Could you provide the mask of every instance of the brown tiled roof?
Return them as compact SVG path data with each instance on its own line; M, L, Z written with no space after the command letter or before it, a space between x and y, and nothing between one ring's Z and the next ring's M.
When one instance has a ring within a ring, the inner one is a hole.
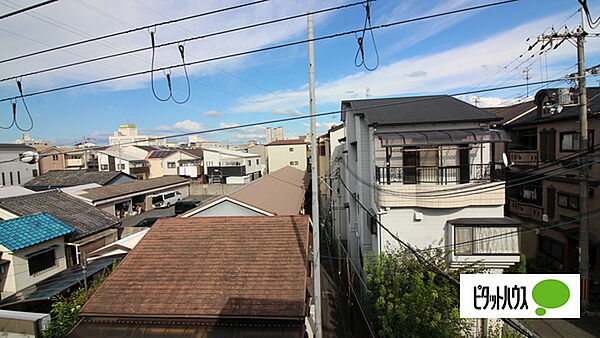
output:
M309 177L308 172L289 166L287 166L248 184L240 188L225 196L233 199L276 215L291 215L300 213L304 205L305 194L309 184ZM185 213L184 215L192 215L197 211L216 201L223 199L224 196L219 196L207 201L202 205Z
M301 139L293 139L289 140L278 140L267 144L267 146L276 145L289 145L304 144L308 144L307 142Z
M162 177L135 181L88 189L77 195L80 197L94 202L134 193L141 192L180 183L189 182L188 179L177 176L164 176Z
M185 152L194 156L196 156L200 158L203 158L203 150L199 148L196 148L192 149L181 149L181 151Z
M227 217L171 218L159 220L94 294L81 310L80 315L85 316L105 315L113 317L196 318L261 318L301 320L308 312L305 306L310 235L309 216L255 216L251 217Z

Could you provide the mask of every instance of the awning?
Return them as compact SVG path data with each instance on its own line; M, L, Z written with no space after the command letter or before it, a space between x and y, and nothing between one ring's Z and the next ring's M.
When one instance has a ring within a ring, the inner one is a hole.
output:
M459 130L437 131L408 132L388 133L383 133L377 134L383 147L438 145L449 145L464 144L483 143L510 142L510 139L505 131L501 130L493 130L473 129L471 130Z
M460 218L449 220L448 219L447 223L457 226L479 226L502 227L517 227L521 226L521 222L508 217L474 217L472 218Z

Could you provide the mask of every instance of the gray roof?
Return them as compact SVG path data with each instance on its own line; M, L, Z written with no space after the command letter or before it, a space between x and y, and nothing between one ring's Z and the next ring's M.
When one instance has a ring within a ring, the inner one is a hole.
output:
M141 193L145 191L159 189L168 186L177 184L181 185L185 183L189 184L189 180L185 178L177 176L165 176L161 177L129 182L94 188L84 190L76 195L80 197L95 202L134 193Z
M17 149L25 151L35 151L35 148L32 147L24 144L6 143L0 143L0 149Z
M102 185L106 185L123 176L129 177L133 180L136 180L136 178L120 171L91 171L69 170L52 170L31 180L23 185L27 188L37 187L54 188L60 188L95 183Z
M8 211L19 216L28 215L41 212L47 212L62 222L75 229L76 231L66 236L68 241L76 241L104 230L115 227L121 222L116 217L105 212L79 199L57 190L51 190L33 194L0 199L0 208Z
M456 122L484 122L500 120L497 116L463 101L447 95L436 95L430 96L407 97L342 101L342 120L345 121L346 117L346 111L351 110L358 114L364 114L369 124L416 124L433 123Z

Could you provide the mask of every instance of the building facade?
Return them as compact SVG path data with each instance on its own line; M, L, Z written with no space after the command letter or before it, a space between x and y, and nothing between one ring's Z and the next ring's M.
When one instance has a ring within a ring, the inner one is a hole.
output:
M204 160L204 173L208 179L208 183L246 183L262 177L262 165L260 155L219 148L203 148Z
M303 140L297 139L295 140L282 140L274 141L266 145L267 152L268 172L274 172L286 166L290 166L302 170L307 170L308 166L308 159L309 155L308 150L308 143Z
M22 185L26 182L39 175L38 163L33 164L25 163L19 160L21 154L28 151L36 152L35 148L22 144L0 144L0 185L5 186Z
M138 131L135 124L121 124L118 129L118 130L114 132L113 136L109 136L109 145L115 145L124 144L132 142L137 142L136 145L149 146L164 146L166 143L166 139L152 139L157 136L145 135L138 135Z

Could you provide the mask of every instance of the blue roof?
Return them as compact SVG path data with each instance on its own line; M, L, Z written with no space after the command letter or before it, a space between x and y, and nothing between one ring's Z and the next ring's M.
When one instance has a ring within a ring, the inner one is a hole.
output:
M75 231L72 227L68 226L51 215L45 212L41 212L16 218L0 221L0 244L10 250L14 251L40 243Z

